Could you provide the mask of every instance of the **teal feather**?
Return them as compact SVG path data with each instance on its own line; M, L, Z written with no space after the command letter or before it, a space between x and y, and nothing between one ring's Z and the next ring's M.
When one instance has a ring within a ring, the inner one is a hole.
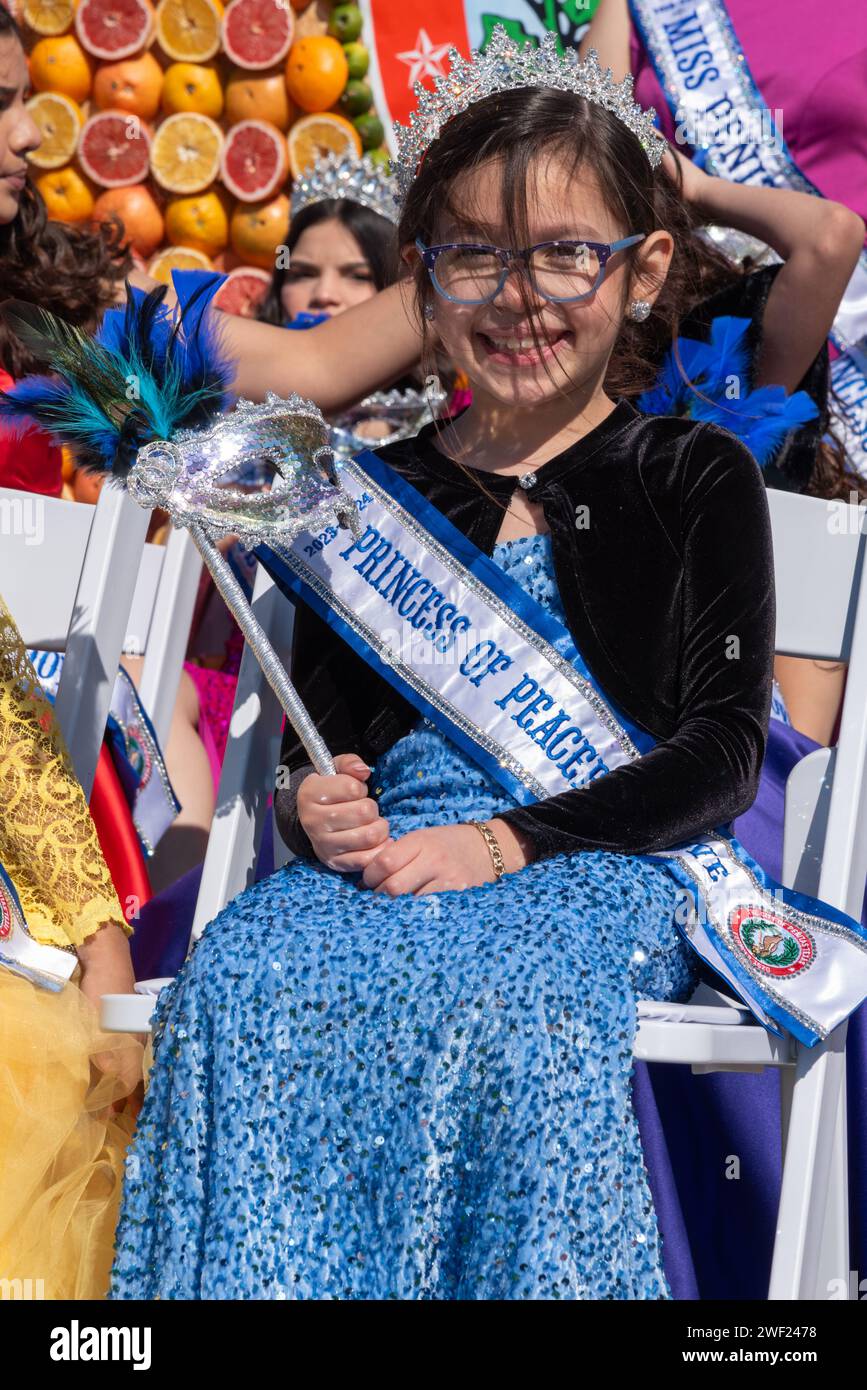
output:
M224 351L211 301L225 277L197 272L175 272L178 307L173 313L164 307L164 286L146 294L127 285L127 304L107 312L95 339L34 305L11 301L0 312L30 350L55 374L55 378L30 378L0 396L0 418L18 427L39 426L73 448L81 467L124 476L142 445L153 439L170 439L180 428L198 429L226 407L234 367Z

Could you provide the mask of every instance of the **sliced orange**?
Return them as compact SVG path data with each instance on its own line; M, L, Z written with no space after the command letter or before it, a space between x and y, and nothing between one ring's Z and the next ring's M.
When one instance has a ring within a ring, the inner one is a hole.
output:
M41 92L33 96L26 104L26 108L41 132L42 140L38 148L30 153L29 160L36 167L43 169L55 169L69 163L75 153L83 120L83 115L77 103L65 95L55 92Z
M362 156L362 145L360 136L350 121L336 113L322 112L303 116L293 124L287 137L290 166L293 178L299 178L305 170L319 158L330 154Z
M220 47L223 6L220 0L161 0L156 13L156 38L166 55L177 61L203 62L215 56Z
M159 252L148 264L147 273L160 283L171 284L171 270L197 269L212 270L213 266L211 260L203 253L197 250L181 246L171 246Z
M191 194L204 191L218 176L223 140L222 131L214 120L200 113L182 112L167 117L155 132L151 149L151 171L157 183L167 191L178 194Z
M24 0L21 13L29 28L34 32L44 36L54 36L63 34L71 27L74 16L74 7L73 0Z

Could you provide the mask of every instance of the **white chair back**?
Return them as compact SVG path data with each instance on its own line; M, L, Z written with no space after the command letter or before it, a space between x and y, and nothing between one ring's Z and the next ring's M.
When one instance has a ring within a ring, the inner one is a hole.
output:
M206 925L223 907L254 880L257 855L280 756L282 709L249 648L244 648L214 816L205 859L190 943L197 940ZM291 650L294 610L262 566L257 566L252 602L253 611L288 670Z
M105 486L96 506L0 488L0 589L27 646L66 653L55 708L79 781L90 796L121 652L129 649L145 656L141 697L161 741L167 736L191 620L200 566L199 556L186 533L173 534L167 547L144 545L149 514L117 488Z

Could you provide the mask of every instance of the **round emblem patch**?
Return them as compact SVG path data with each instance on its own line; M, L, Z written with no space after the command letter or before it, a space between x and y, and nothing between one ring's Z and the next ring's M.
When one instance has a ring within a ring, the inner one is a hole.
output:
M126 734L126 748L127 756L137 776L140 790L148 785L153 771L153 766L148 746L138 725L132 724L127 727Z
M780 913L760 906L741 906L733 911L728 922L736 942L757 968L767 974L776 977L791 976L804 970L812 964L815 954L814 942L808 932Z
M11 936L13 927L12 906L6 893L0 885L0 940L6 940Z

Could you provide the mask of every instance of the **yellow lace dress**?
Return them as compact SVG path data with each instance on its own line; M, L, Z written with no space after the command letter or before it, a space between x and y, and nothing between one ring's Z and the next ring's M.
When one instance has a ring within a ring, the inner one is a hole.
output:
M77 985L80 969L55 993L0 963L0 1298L93 1299L106 1295L125 1153L134 1126L136 1089L141 1078L142 1046L133 1036L102 1033L96 1010ZM0 862L16 892L31 937L41 944L73 951L106 922L118 922L129 932L105 865L83 792L75 777L49 702L44 699L12 618L0 598Z

